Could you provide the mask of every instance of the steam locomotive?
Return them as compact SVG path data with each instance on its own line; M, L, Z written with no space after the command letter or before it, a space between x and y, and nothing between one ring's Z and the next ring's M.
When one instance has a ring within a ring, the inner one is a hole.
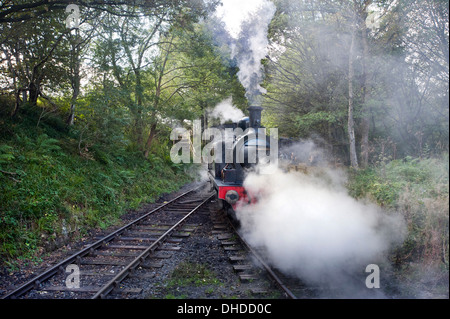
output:
M236 123L225 125L222 128L234 130L232 135L224 138L215 148L223 150L215 155L214 162L208 165L208 173L211 184L215 191L217 196L218 203L222 206L235 210L238 205L253 204L257 199L246 191L243 185L245 177L248 173L257 170L257 165L268 159L271 155L271 138L265 134L265 130L261 125L261 117L262 107L252 105L249 109L250 116L242 119Z

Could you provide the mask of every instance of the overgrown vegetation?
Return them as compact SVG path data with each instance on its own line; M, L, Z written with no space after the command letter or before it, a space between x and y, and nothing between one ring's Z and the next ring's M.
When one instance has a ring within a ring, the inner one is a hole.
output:
M0 253L2 261L7 262L19 257L23 259L32 258L36 253L62 245L71 238L82 236L90 229L107 227L117 222L119 217L128 209L137 207L144 202L152 202L165 192L173 191L192 179L185 171L186 167L175 165L170 161L168 144L155 143L152 154L146 160L141 152L133 152L123 148L115 148L116 144L93 144L79 152L78 147L80 135L75 129L69 130L59 117L55 116L42 120L38 128L35 123L37 110L30 107L16 120L2 119L0 142L0 182L1 186L0 201Z
M403 160L395 160L386 163L382 162L370 169L353 171L348 187L353 196L359 198L368 198L382 206L386 209L402 215L407 224L407 235L402 247L397 250L392 257L393 262L397 268L398 274L406 284L402 292L410 295L419 291L431 290L436 286L444 290L440 293L448 295L449 249L449 158L447 153L438 158L416 159L408 157Z

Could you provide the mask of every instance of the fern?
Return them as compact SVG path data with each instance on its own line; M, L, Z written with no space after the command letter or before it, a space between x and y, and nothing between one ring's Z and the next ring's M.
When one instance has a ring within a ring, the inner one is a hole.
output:
M61 147L57 145L58 141L58 140L48 137L49 136L45 134L41 134L37 139L37 143L36 144L37 148L36 152L39 154L48 154L53 152L57 152L61 151Z
M15 158L12 152L13 150L14 149L10 146L6 145L0 145L0 165L2 164L6 164L10 162L15 159Z

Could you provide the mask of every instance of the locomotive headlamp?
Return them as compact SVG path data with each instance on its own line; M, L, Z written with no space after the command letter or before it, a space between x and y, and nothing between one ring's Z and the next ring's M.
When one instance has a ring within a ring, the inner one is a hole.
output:
M233 190L229 190L226 194L225 197L226 201L230 204L232 205L236 203L239 199L239 195L237 191Z

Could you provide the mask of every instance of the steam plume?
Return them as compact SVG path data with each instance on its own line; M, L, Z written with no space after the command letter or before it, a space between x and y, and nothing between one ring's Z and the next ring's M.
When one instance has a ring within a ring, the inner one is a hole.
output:
M265 58L268 53L268 27L276 10L275 4L268 0L250 1L255 5L248 14L243 16L246 20L240 24L241 30L236 37L236 31L225 27L221 30L216 26L213 27L215 38L220 44L229 46L231 49L231 58L236 60L237 65L239 68L238 77L246 92L246 96L251 105L260 105L259 96L267 91L261 87L264 71L260 60ZM238 4L237 7L240 11L242 7Z
M210 116L214 118L219 118L221 123L222 124L223 124L228 121L237 122L245 116L243 112L232 104L232 98L229 98L216 105L216 107L210 112Z
M317 284L338 285L345 289L349 288L340 279L363 273L367 265L379 263L388 250L403 240L404 226L403 220L396 215L387 214L375 205L361 202L349 196L343 185L342 173L321 167L317 175L296 172L286 173L278 169L275 174L260 174L250 173L243 184L250 194L259 194L257 205L242 207L237 210L237 216L241 223L241 232L251 245L264 248L271 263L282 271L295 276L308 283ZM365 290L364 280L360 289Z
M241 32L238 40L232 51L232 56L236 58L239 66L238 78L246 90L246 96L251 105L260 105L259 96L267 92L261 85L264 71L260 60L265 58L268 53L268 38L267 40L268 27L272 19L275 12L275 5L269 1L263 1L253 14L243 23Z

